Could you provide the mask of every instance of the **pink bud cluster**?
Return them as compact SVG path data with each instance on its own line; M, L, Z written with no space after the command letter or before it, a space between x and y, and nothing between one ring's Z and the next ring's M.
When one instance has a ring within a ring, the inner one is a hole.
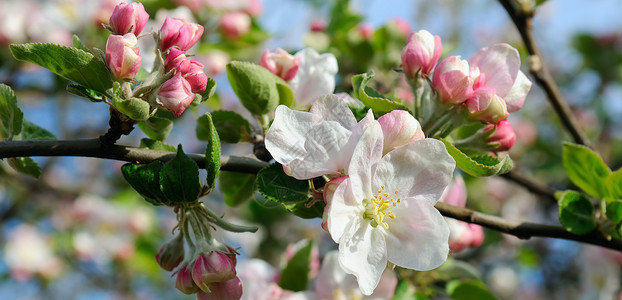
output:
M157 103L174 113L175 118L182 114L195 98L195 93L200 93L205 91L208 79L202 63L188 58L185 51L189 49L197 43L201 36L204 30L201 25L188 22L182 19L173 18L167 17L158 33L159 44L159 49L166 54L165 63L165 72L175 71L175 75L164 83L158 94Z
M109 36L106 46L105 58L108 67L116 79L127 81L131 81L136 75L141 66L142 59L139 55L140 50L137 44L137 36L141 33L149 18L149 16L146 12L142 3L120 3L115 7L109 20L110 28L113 34Z
M242 292L242 287L239 279L236 275L235 267L236 263L235 252L229 248L226 253L214 250L199 254L195 260L185 265L178 271L176 281L176 288L186 294L192 294L197 293L198 299L237 299L241 298Z

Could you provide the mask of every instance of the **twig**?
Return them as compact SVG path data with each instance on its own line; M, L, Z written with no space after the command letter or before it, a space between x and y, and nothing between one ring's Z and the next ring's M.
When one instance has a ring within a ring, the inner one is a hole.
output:
M499 0L500 4L505 8L518 30L530 56L529 59L529 69L536 81L544 90L550 103L566 129L571 135L575 142L593 148L593 147L579 126L572 112L562 96L548 69L544 63L539 49L534 39L532 31L533 9L529 8L525 8L517 3L513 0Z
M8 141L0 142L0 158L32 156L74 156L103 158L123 161L148 163L156 160L167 161L175 157L175 153L115 145L109 146L103 145L99 139L90 139L86 140L44 141ZM477 212L464 208L448 205L444 203L437 203L436 207L444 215L448 217L479 225L504 233L516 236L522 239L527 239L533 237L546 237L570 240L597 245L611 249L622 250L622 240L609 240L596 230L586 235L575 235L566 231L563 227L550 225L511 221L495 216ZM250 173L256 173L262 168L269 164L254 158L228 156L221 159L221 170ZM204 156L199 154L188 154L201 168L205 165Z
M549 199L555 202L557 201L555 197L555 189L551 188L543 183L537 182L520 174L513 170L508 173L499 176L516 183L522 186L531 192Z

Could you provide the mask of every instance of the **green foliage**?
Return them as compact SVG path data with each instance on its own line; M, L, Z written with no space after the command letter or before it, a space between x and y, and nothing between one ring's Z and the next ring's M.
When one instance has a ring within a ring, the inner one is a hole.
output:
M446 285L446 290L450 297L455 300L496 300L495 296L489 291L482 282L478 281L466 281L454 280L456 281L451 281Z
M11 140L13 137L21 132L23 119L23 113L17 105L17 100L12 90L9 86L0 83L0 138Z
M456 279L481 280L481 277L477 269L472 266L468 263L457 259L448 258L446 262L437 269L439 274L447 278Z
M143 121L148 119L150 115L150 105L145 101L139 98L130 98L126 99L116 99L112 102L113 106L117 109L122 113L134 120L139 121Z
M559 219L562 226L572 233L579 235L585 234L590 232L596 227L595 216L595 211L593 205L588 198L581 193L570 190L562 192L556 192L556 198L558 199L559 209Z
M67 87L67 91L75 95L86 98L91 101L94 102L101 102L103 101L102 94L99 93L91 89L89 89L77 84L70 83Z
M596 198L601 199L607 194L605 183L611 172L611 171L599 156L587 147L575 144L568 143L564 143L562 153L562 162L571 181L578 187L588 194Z
M250 123L244 118L238 114L232 111L214 111L212 114L212 120L217 132L222 142L231 143L237 143L241 141L252 141ZM202 140L205 140L205 136L203 133L199 134L200 124L197 124L197 137ZM200 132L203 132L202 128Z
M103 93L107 90L112 87L112 80L108 69L103 61L97 58L91 53L75 48L52 44L29 43L31 44L15 44L9 45L15 59L34 63L47 69L67 79L87 88Z
M294 96L293 92L289 87L282 79L277 77L277 79L276 86L279 97L279 103L280 105L284 105L289 107L293 104L294 100Z
M444 139L440 139L445 145L449 154L455 159L457 167L458 167L466 173L472 176L478 177L498 175L508 173L513 167L513 162L508 154L501 160L495 157L487 155L479 155L471 157L461 151L446 140Z
M124 177L131 187L142 196L150 203L154 205L161 205L169 202L163 193L160 187L160 172L164 164L160 161L155 161L148 164L133 164L129 163L122 166L121 170Z
M607 218L614 223L618 223L622 222L622 200L615 200L611 199L611 200L606 201L606 208L605 206L606 214Z
M622 167L611 174L610 175L607 179L605 184L608 189L608 196L617 199L622 199Z
M38 179L41 174L41 170L37 163L33 159L29 157L17 157L15 158L8 158L8 162L11 167L15 170L21 173L33 176Z
M196 134L199 139L207 141L207 145L205 153L205 166L207 173L207 185L210 190L214 187L215 181L219 174L220 170L220 156L221 158L220 139L215 127L210 113L206 113L197 120Z
M296 252L283 269L281 273L279 284L280 287L286 290L296 291L303 291L307 289L308 281L308 275L310 271L310 267L311 255L314 243L310 240L306 245Z
M188 203L195 202L198 198L201 188L201 184L199 178L199 169L197 164L183 152L182 146L179 144L177 154L174 159L165 163L162 167L159 176L160 187L166 198L173 202L180 203Z
M246 62L234 61L227 65L227 75L230 83L235 93L238 97L240 101L248 111L255 115L262 115L273 111L280 102L280 94L277 88L277 77L266 69L256 64Z
M56 136L44 128L37 125L26 120L23 121L22 131L20 136L21 140L55 140Z
M146 138L142 138L140 143L140 147L142 148L146 148L148 149L161 151L176 152L177 150L173 145L167 144L161 141Z
M256 187L255 183L256 179L256 175L250 174L222 171L219 177L219 188L223 195L225 203L229 206L234 207L246 202L254 197L256 191Z
M374 75L370 73L355 75L352 79L352 81L354 96L362 102L366 106L372 109L376 115L383 115L393 110L404 110L408 111L408 108L401 104L383 96L377 91L367 85L369 81Z
M216 82L212 77L208 78L205 91L200 94L201 98L201 101L205 101L212 97L214 94L216 90L216 86L217 86Z
M138 123L138 127L151 139L163 141L167 138L173 126L173 121L170 119L165 117L159 116L156 113L156 116L153 116L148 119Z

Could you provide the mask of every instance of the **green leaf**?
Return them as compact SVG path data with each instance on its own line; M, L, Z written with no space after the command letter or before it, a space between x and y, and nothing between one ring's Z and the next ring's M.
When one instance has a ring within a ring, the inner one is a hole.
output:
M212 119L212 115L208 112L197 120L196 134L199 139L207 141L207 145L205 155L205 167L207 171L207 185L209 189L213 189L215 181L219 174L220 168L220 158L221 154L219 133L217 132Z
M276 76L266 69L258 65L248 62L232 61L227 66L227 75L232 88L245 108L249 110L254 115L261 115L266 114L274 110L279 103L279 94L276 83Z
M148 149L161 151L176 152L177 150L173 145L167 144L161 141L146 138L142 138L140 143L140 147L142 148L146 148Z
M579 235L585 234L590 232L596 227L595 216L595 212L594 207L588 198L581 193L570 190L562 192L557 192L555 196L558 200L559 204L559 220L563 227L570 232Z
M262 195L268 199L283 204L292 204L309 201L312 197L308 180L299 180L289 176L284 173L282 165L278 163L273 163L259 171L257 175L257 186Z
M98 59L91 53L79 49L53 44L29 43L31 44L12 44L10 47L14 57L19 60L31 62L43 67L67 79L85 87L104 94L106 90L112 87L112 80L109 71L104 62Z
M168 200L179 203L180 202L185 202L189 203L197 201L201 188L201 184L199 178L199 169L197 164L183 152L182 146L180 144L175 158L169 161L164 164L159 175L160 188Z
M101 102L103 101L102 94L99 93L91 89L86 88L80 85L79 85L71 83L67 86L67 91L75 95L86 98L93 102Z
M235 207L253 198L256 192L256 175L235 172L221 171L219 178L219 187L224 197L224 201L228 206Z
M44 128L37 125L26 120L24 120L23 125L21 136L21 140L55 140L56 136Z
M73 47L84 51L85 52L90 53L92 54L93 52L82 42L78 36L74 34L72 37L72 43Z
M610 200L606 201L606 215L608 219L614 223L618 223L622 222L622 200Z
M13 137L21 132L23 119L23 114L17 105L17 100L11 88L4 84L0 84L0 137L4 139L11 140Z
M382 115L394 110L403 110L408 111L408 108L401 104L383 96L375 90L367 86L368 82L374 75L370 73L361 74L355 75L352 79L353 90L355 98L359 99L366 106L372 109L375 114Z
M172 129L173 125L173 121L169 119L157 116L153 116L148 119L138 123L138 126L149 138L162 141L166 139Z
M309 241L306 246L297 251L284 268L281 273L279 284L280 287L286 290L294 291L296 292L306 290L309 278L311 255L313 247L313 241Z
M495 296L489 291L482 282L478 281L466 281L454 280L456 281L451 281L446 285L446 290L450 297L455 300L496 300Z
M15 170L21 173L33 176L38 179L41 174L40 168L36 162L32 158L28 157L18 157L16 158L8 158L8 164Z
M605 183L607 179L612 172L599 156L587 147L575 144L568 143L564 143L562 154L562 162L571 181L578 187L588 194L598 199L603 199L607 192Z
M392 298L390 299L395 300L414 300L414 299L418 300L420 299L415 297L417 296L414 296L414 289L411 285L407 280L400 280L395 290L395 292ZM427 299L427 297L425 297L421 299Z
M288 204L282 203L282 206L287 210L293 214L301 218L306 219L321 218L323 214L325 206L324 201L311 200L311 201L304 203L296 203Z
M509 172L513 167L513 162L508 154L501 160L495 157L487 155L481 155L470 157L466 154L454 146L446 140L441 138L440 140L444 143L449 154L453 157L456 162L457 167L458 167L466 173L472 176L477 177L499 175Z
M478 270L467 262L462 261L450 258L448 258L446 262L437 269L438 273L451 279L461 279L478 280L482 280Z
M294 95L293 92L285 82L281 80L281 82L277 81L276 84L277 91L279 96L279 104L282 105L289 107L293 104L294 99Z
M617 199L622 199L622 167L614 172L607 178L606 182L606 186L608 189L608 196Z
M213 123L222 142L231 143L237 143L242 140L246 141L250 141L251 127L249 122L244 118L238 114L232 111L214 111L212 114ZM201 140L205 140L206 137L202 128L200 133L200 123L197 126L197 137Z
M216 90L216 82L213 78L209 77L208 78L207 83L205 91L200 94L201 98L201 102L205 101L212 97Z
M130 98L128 99L116 99L112 102L114 107L118 109L122 113L134 120L139 121L147 120L150 115L150 105L145 101L139 98Z
M154 205L161 205L169 202L160 188L160 172L164 164L160 161L155 161L148 164L126 164L121 167L122 174L131 187L149 202Z

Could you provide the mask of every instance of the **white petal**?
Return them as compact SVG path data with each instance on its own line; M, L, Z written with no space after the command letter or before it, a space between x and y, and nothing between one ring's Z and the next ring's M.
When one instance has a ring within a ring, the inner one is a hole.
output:
M520 68L520 57L518 51L508 44L498 44L482 49L475 54L469 61L470 67L478 67L480 72L485 74L485 86L494 87L497 95L503 98L508 94L515 80Z
M358 224L353 224L358 230L352 235L345 234L340 241L339 246L339 261L346 272L354 275L357 279L361 292L366 295L371 295L378 284L387 262L387 252L383 230L379 227L374 228L369 225L369 222L365 221Z
M288 165L292 160L303 157L306 153L304 149L304 142L310 130L314 124L318 123L322 120L311 113L292 110L282 104L276 108L274 121L268 131L265 138L265 147L271 154L276 161L284 165Z
M353 199L352 194L351 187L349 179L344 179L337 187L333 193L327 193L326 196L327 208L326 212L327 216L327 221L326 225L328 231L335 242L338 244L345 232L350 232L346 235L350 236L355 233L349 231L358 229L351 226L354 224L359 224L362 218L364 209L361 202Z
M305 48L294 55L300 58L300 66L297 75L288 83L294 94L296 103L301 107L308 107L314 100L320 96L333 93L335 86L335 76L338 70L338 65L335 56L329 53L320 55L314 50L310 48Z
M392 193L398 189L400 198L413 197L433 205L439 200L444 190L451 180L455 166L455 161L448 153L443 143L434 139L427 138L423 140L418 140L389 152L382 159L376 166L375 173L373 177L374 183L373 187L377 188L381 185L385 185L387 193Z
M531 87L532 83L525 75L523 72L519 71L515 81L511 89L505 97L503 98L506 103L507 109L509 113L514 112L519 110L523 105L525 98Z
M337 159L340 155L342 149L349 139L351 132L343 127L339 123L332 121L325 121L315 125L306 132L306 140L304 140L304 155L291 161L288 166L291 171L288 175L301 180L308 179L327 174L338 175L346 166L343 160Z
M339 262L339 251L332 251L327 253L321 264L321 268L317 277L315 285L315 290L320 299L333 299L335 290L340 290L346 293L351 290L356 290L358 293L358 285L354 276L346 273Z
M355 148L349 165L346 172L350 177L352 186L353 196L359 201L373 196L372 177L376 163L381 159L383 147L383 134L380 124L376 121L370 123L358 142Z
M326 95L319 98L313 104L310 110L310 113L320 116L322 120L331 121L335 121L342 125L345 129L352 129L357 123L356 119L344 100L337 96L332 94Z
M447 258L449 250L448 242L449 236L449 229L447 224L442 216L434 206L424 201L419 201L413 198L406 198L393 211L396 217L390 224L386 238L388 260L397 265L405 268L424 271L433 269L441 265Z

